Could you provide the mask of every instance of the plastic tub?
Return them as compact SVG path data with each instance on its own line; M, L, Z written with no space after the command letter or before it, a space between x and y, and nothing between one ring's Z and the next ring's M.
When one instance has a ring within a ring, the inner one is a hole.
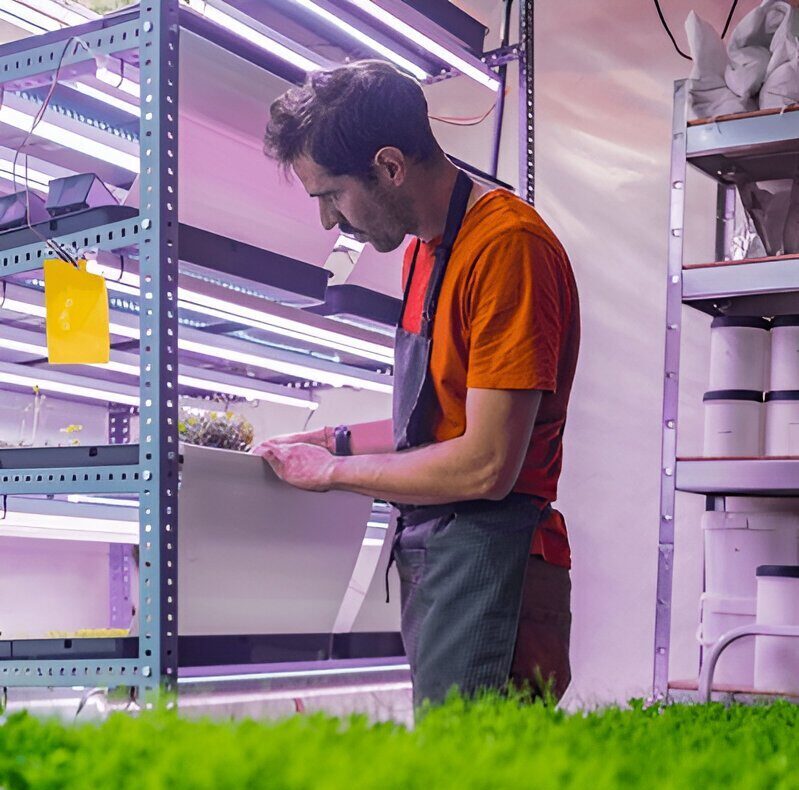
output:
M763 449L763 429L764 417L762 392L742 390L722 390L707 392L704 396L705 411L704 450L705 457L761 457Z
M799 626L799 565L767 565L757 568L757 622L766 625L784 625ZM799 637L757 636L755 651L754 682L756 690L799 696Z
M773 391L766 394L765 419L765 455L770 456L799 456L799 391Z
M745 390L764 391L767 387L769 363L769 322L761 317L715 317L711 325L710 362L709 390Z
M771 325L771 342L770 383L769 390L774 391L799 391L799 315L789 315L774 318Z
M757 592L756 570L759 566L771 564L799 564L799 513L733 513L721 511L707 511L702 518L705 553L705 588L708 593L729 598L738 597L755 599Z
M728 631L746 625L752 625L755 621L756 603L755 598L727 597L706 593L700 597L700 623L696 638L707 651ZM719 684L731 686L737 689L747 689L752 687L754 675L754 638L745 638L735 642L723 651L715 668L713 681L715 686Z

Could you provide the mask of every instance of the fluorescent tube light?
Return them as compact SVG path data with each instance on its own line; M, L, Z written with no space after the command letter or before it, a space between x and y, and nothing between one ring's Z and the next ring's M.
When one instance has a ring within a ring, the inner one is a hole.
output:
M140 110L138 106L93 87L80 82L72 82L68 85L76 91L123 111L133 116L140 117Z
M233 304L227 301L178 287L178 308L213 317L235 322L276 333L286 337L356 355L387 365L393 364L393 348L332 331L311 326L300 321ZM123 273L118 282L119 272L90 259L87 267L88 271L106 276L109 289L135 294L140 287L140 278L131 272Z
M0 19L32 34L41 34L52 29L51 27L43 25L50 25L51 20L41 19L42 24L38 24L31 18L25 18L19 15L27 12L19 11L15 12L9 9L18 5L18 4L0 0Z
M134 499L122 499L105 497L92 495L74 494L67 495L67 501L71 503L78 504L104 505L118 507L139 508L138 500Z
M360 378L352 375L322 370L292 362L270 359L260 355L237 351L227 348L223 349L207 344L178 337L178 348L193 353L214 358L223 355L226 360L279 373L292 377L296 377L337 387L346 386L389 394L393 391L392 384Z
M8 368L22 366L0 364L0 385L13 385L25 387L35 387L44 392L76 396L108 403L120 403L128 405L138 406L139 402L138 396L91 385L73 383L55 378L40 371L28 370L24 373L20 372L14 372ZM77 376L70 376L70 379L77 380Z
M202 0L183 0L187 6L207 19L237 35L264 50L305 71L314 71L322 68L321 64L313 61L279 42L258 31Z
M3 5L17 7L19 11L29 17L33 15L42 16L49 20L50 25L48 29L53 30L68 26L77 26L98 17L97 14L75 3L65 3L54 0L3 0Z
M430 75L422 68L342 19L326 9L321 7L311 0L294 0L298 4L339 29L393 63L411 74L418 80L427 80Z
M21 154L15 170L13 168L13 163L0 159L0 178L14 184L19 188L26 188L38 190L44 192L48 192L49 188L49 183L53 178L30 167L26 169L24 165L24 154ZM16 172L16 181L13 173Z
M495 91L499 89L500 84L498 78L491 76L405 22L398 17L385 10L372 0L347 0L353 5L398 33L414 44L421 47L470 78Z
M110 519L33 513L8 512L2 522L2 536L54 539L81 540L135 544L139 542L139 525L137 521L114 520Z
M104 161L135 173L139 172L139 157L126 153L103 143L93 140L47 121L42 120L36 127L33 135L46 139L97 159ZM5 123L28 133L33 123L33 116L6 105L0 108L0 122Z
M212 393L220 393L252 400L266 401L283 405L304 408L314 412L319 406L316 402L294 396L277 393L265 388L259 388L255 382L250 386L243 386L227 381L215 381L212 375L208 377L195 374L178 374L178 384ZM0 336L0 347L44 357L48 355L47 346ZM90 365L94 367L136 377L140 377L140 368L138 364L126 363L111 359L109 363ZM120 402L138 405L138 397L134 402L114 400L116 397L105 399L114 402ZM0 387L4 380L2 372L0 372ZM78 394L73 391L66 394Z

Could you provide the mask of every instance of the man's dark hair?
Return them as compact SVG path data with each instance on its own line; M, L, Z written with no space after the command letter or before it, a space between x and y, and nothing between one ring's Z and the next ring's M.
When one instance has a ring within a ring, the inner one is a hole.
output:
M375 154L385 146L397 147L407 157L422 162L429 160L440 150L431 130L426 99L420 85L388 63L369 60L326 71L310 72L303 86L292 88L272 103L265 135L265 153L288 169L299 156L306 155L333 174L368 178L372 176L372 165Z

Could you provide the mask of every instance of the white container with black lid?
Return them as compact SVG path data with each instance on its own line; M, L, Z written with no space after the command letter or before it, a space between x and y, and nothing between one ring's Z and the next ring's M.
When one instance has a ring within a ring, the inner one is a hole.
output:
M771 323L771 338L770 391L799 391L799 315L776 316Z
M765 456L799 456L799 390L790 390L788 391L774 391L766 393L765 399L766 403Z
M705 409L704 456L719 458L744 457L757 458L763 454L763 393L759 391L745 390L718 390L705 393L703 400Z
M799 626L799 565L765 565L757 568L757 593L756 620L758 624L776 626ZM755 640L754 687L759 691L799 696L799 637L763 636L758 635Z
M747 390L764 392L768 385L770 355L769 350L770 337L769 333L770 323L763 318L739 316L714 317L711 326L710 362L709 390Z

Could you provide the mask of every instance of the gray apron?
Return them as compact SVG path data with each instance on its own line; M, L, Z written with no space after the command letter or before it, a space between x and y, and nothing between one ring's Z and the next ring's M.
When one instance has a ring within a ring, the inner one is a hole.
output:
M540 519L542 503L528 495L512 494L502 501L478 500L431 506L396 505L400 513L392 553L401 581L401 632L412 675L415 705L442 702L454 686L466 697L484 689L502 689L507 685L516 641L524 578L533 533ZM399 451L430 443L436 403L429 372L433 320L448 261L467 209L472 183L464 172L459 172L452 194L443 238L435 253L435 262L425 297L419 335L403 329L401 320L396 335L394 380L393 423L395 447ZM419 249L418 241L405 288L402 315L407 302Z

